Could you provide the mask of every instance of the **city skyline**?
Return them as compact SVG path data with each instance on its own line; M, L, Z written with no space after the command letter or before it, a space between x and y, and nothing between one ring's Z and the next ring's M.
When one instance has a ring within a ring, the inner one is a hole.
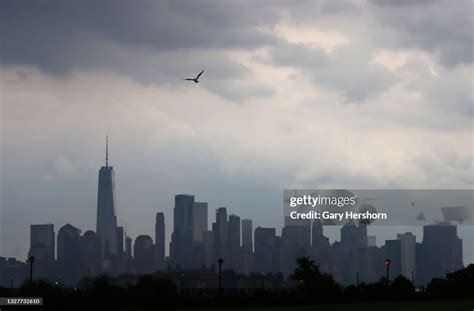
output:
M199 236L199 232L214 229L207 224L212 222L212 213L208 213L208 202L194 202L194 195L184 194L175 195L175 197L182 197L185 203L188 197L193 197L191 204L183 203L189 205L189 208L198 209L203 209L204 214L199 218L200 230L191 226L190 220L190 215L184 217L189 219L189 220L184 219L180 220L176 213L176 205L171 208L175 214L172 221L165 217L165 213L161 210L156 210L156 217L162 221L163 228L158 229L156 220L153 232L139 232L139 228L137 236L132 236L126 232L126 221L122 223L117 222L115 214L115 172L113 166L109 166L109 145L108 136L106 136L105 151L105 165L100 167L99 172L98 188L97 192L96 219L95 233L103 242L109 238L101 238L101 234L97 234L100 225L107 227L109 231L108 236L112 236L117 239L116 230L121 230L122 241L121 246L122 251L126 253L126 238L132 238L132 244L139 236L152 238L151 242L156 244L157 230L164 233L164 243L163 247L165 256L171 256L171 251L172 233L181 230L191 230L188 235L192 236L190 242L197 240L202 241ZM257 224L252 228L270 229L274 231L277 236L282 235L285 225L291 224L284 216L283 212L281 212L282 226L273 225L261 226ZM232 213L228 207L215 207L215 220L218 224L219 215L219 211L224 208L226 227L228 218L230 223L231 216L239 218L239 240L243 238L244 232L240 232L240 217ZM412 232L399 231L403 228L419 229L417 230L411 230L415 232L415 240L418 235L418 243L423 237L419 232L423 225L415 226L388 226L395 227L396 232L392 238L408 233L413 234ZM323 226L327 231L332 232L330 240L331 244L341 241L342 237L340 235L338 240L336 235L343 226ZM114 246L108 251L102 242L102 255L105 260L107 252L113 255L118 246L118 239L113 244ZM368 233L370 237L376 237L378 233L386 231L387 226L383 226L374 231ZM103 215L100 211L105 208L109 211L109 220L104 222ZM465 249L463 255L463 259L468 265L470 259L469 248L467 255ZM187 244L189 254L183 255L183 258L192 258L192 246ZM43 224L30 224L33 226L41 226L45 227L54 226L52 223L47 222ZM387 238L376 240L379 247L385 245L381 242L389 240L390 236ZM58 227L70 226L73 228L70 223L74 221L68 221L60 226L56 225ZM243 221L249 221L253 224L255 224L250 216L248 219L242 218ZM21 260L21 256L7 256L0 254L5 257L14 257ZM252 231L251 238L251 242L253 245L253 239L254 231ZM227 236L224 240L224 245L227 244ZM170 226L170 222L174 222L174 226ZM81 232L91 232L91 230L85 230ZM34 237L32 231L30 240ZM54 240L51 245L56 245ZM430 225L427 221L424 225ZM468 225L468 228L472 229L472 226ZM30 245L30 249L33 242L31 240ZM459 228L467 227L461 225ZM165 267L163 262L161 268ZM80 235L81 230L77 229ZM237 246L240 248L244 244ZM374 226L368 226L370 229Z
M253 221L253 226L282 228L281 189L470 189L474 186L472 84L473 60L473 1L459 0L455 6L449 1L350 1L252 2L173 1L67 2L45 1L41 4L6 0L0 2L0 99L1 105L0 254L20 258L28 252L29 224L52 222L57 230L67 223L84 231L96 231L97 169L103 164L103 136L110 135L110 162L116 169L116 192L115 213L118 222L130 236L153 235L156 210L165 213L167 244L170 238L175 193L192 193L208 203L208 224L212 223L213 210L223 205L232 213ZM465 243L465 261L474 262L474 228L460 225L459 234ZM422 229L386 227L376 233L382 240L394 238L397 233L409 231L420 237ZM337 229L327 228L331 243L339 238ZM198 83L184 81L205 69Z

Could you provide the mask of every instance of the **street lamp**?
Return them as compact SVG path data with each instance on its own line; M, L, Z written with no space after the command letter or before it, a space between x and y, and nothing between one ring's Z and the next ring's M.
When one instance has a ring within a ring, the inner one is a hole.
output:
M33 275L33 264L35 260L35 257L34 256L30 256L28 259L28 260L30 263L30 275L29 282L31 286Z
M223 291L222 290L222 266L224 262L225 261L221 258L219 258L217 262L218 262L219 266L219 292Z
M264 276L265 276L263 272L261 272L261 288L263 291L264 287Z
M386 274L387 282L389 282L389 269L391 262L391 260L390 259L386 259L385 261L386 269Z
M184 273L182 273L180 274L181 284L181 294L184 294Z

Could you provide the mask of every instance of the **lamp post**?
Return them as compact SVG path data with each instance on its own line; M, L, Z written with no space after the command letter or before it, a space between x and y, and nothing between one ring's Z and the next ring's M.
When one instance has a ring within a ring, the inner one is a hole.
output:
M184 273L182 273L180 274L181 286L181 294L184 294Z
M218 262L219 266L219 292L223 291L222 290L222 266L224 262L225 261L221 258L219 258L217 262Z
M391 260L387 258L385 261L386 268L386 272L387 284L389 281L389 269L391 262Z
M30 256L28 259L28 260L30 263L30 272L29 283L31 286L33 275L33 264L35 260L35 257L34 256Z
M264 287L264 274L265 273L261 272L261 288L263 291Z

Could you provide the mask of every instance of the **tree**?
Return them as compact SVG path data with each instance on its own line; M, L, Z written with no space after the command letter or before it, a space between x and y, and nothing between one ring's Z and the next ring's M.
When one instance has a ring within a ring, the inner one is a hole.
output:
M397 277L391 282L390 287L390 291L391 295L401 298L406 298L412 296L414 293L415 289L413 285L410 280L409 280L405 277L401 275Z
M320 271L319 266L315 264L315 262L308 257L301 257L296 259L297 265L291 278L297 281L300 288L302 288L307 295L318 294L324 294L323 298L326 297L336 295L341 292L341 287L336 283L331 275Z

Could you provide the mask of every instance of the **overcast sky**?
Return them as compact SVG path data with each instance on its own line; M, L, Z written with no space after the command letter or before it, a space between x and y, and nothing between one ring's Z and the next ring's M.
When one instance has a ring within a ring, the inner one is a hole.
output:
M214 220L214 208L226 206L229 212L254 220L254 226L282 227L282 189L290 188L472 189L474 181L473 152L473 1L467 1L153 1L1 1L0 6L1 196L0 205L0 255L26 258L29 242L29 225L35 223L54 223L56 232L67 222L84 230L95 229L98 168L104 164L105 134L109 135L111 164L116 170L117 212L119 223L127 226L127 232L133 239L139 234L153 234L154 216L157 211L165 212L168 237L171 230L174 193L195 193L197 201L208 201L210 220ZM474 262L473 229L461 228L466 262ZM398 229L388 228L377 234L379 244L386 238L394 238ZM200 84L182 80L198 74L204 68Z

